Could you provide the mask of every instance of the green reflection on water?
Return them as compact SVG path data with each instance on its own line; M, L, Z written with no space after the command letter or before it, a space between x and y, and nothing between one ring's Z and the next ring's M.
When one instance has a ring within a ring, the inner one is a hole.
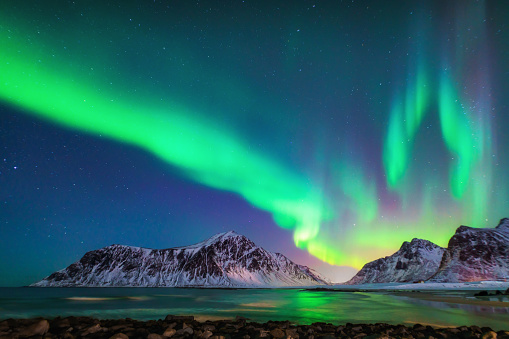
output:
M103 318L123 318L127 317L143 320L164 318L168 314L193 315L200 321L206 320L231 319L238 315L257 322L266 322L270 320L284 321L288 320L294 323L307 324L318 322L332 323L336 325L348 323L383 323L411 325L417 323L434 326L453 326L470 325L487 326L497 330L508 330L509 307L491 307L423 300L419 298L401 296L396 293L386 292L330 292L283 289L271 290L256 289L234 290L203 289L153 288L36 288L30 289L0 288L0 319L11 318L23 318L40 316L49 318L59 316L82 315ZM440 292L441 295L464 297L474 292Z

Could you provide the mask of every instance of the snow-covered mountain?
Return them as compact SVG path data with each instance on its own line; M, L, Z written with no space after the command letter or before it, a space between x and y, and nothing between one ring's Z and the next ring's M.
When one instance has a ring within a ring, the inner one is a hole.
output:
M438 272L430 279L430 282L463 282L489 280L505 280L509 279L509 218L503 218L495 228L473 228L465 226L461 226L457 229L455 234L450 240L441 262Z
M138 286L149 287L198 286L221 287L262 287L305 286L329 284L326 280L310 268L296 264L280 253L271 253L256 245L246 237L231 231L218 234L200 243L194 245L160 250L120 245L113 245L86 253L81 259L62 270L56 272L31 286L46 287L91 286Z
M441 261L445 249L429 241L415 238L410 242L404 242L399 250L392 255L372 261L364 265L362 269L350 280L346 284L353 285L371 283L410 282L426 280L436 273Z

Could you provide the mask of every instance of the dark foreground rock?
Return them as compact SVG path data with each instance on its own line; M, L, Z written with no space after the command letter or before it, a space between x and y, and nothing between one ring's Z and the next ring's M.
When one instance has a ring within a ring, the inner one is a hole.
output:
M0 338L81 338L92 339L96 338L115 339L140 338L154 339L179 338L219 339L282 338L288 339L365 338L475 338L509 338L509 331L500 331L496 332L487 327L463 326L456 328L435 328L418 324L408 327L403 325L375 324L353 324L349 323L339 326L328 323L314 323L310 325L296 325L286 321L271 321L264 323L248 322L246 318L238 317L234 320L225 320L198 322L191 316L176 316L168 315L165 319L144 321L130 319L102 320L86 317L78 317L56 318L51 320L43 319L9 319L0 321Z
M486 296L494 296L509 295L509 289L508 289L504 292L498 290L492 293L491 293L488 291L484 290L474 294L474 296L478 297L481 296L481 297Z

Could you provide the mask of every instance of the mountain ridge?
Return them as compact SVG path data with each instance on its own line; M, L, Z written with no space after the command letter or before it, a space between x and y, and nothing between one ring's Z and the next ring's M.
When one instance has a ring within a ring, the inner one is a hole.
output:
M445 249L429 241L421 239L415 238L410 242L404 241L399 250L392 255L377 259L366 264L363 267L354 277L344 284L353 285L371 283L412 282L425 280L432 276L438 268Z
M431 282L463 282L489 280L505 280L509 279L509 218L502 218L497 226L493 228L476 228L463 225L457 228L456 232L450 239L446 250L441 261L440 266L435 275L428 280Z
M99 286L117 286L164 287L187 286L214 287L272 287L321 285L330 284L327 280L308 267L296 264L282 254L269 252L258 246L248 238L233 231L215 234L209 238L195 244L164 249L154 249L128 245L114 244L85 253L81 259L65 268L53 273L47 277L31 285L40 287Z
M350 285L357 284L403 282L444 282L448 283L493 280L509 280L509 218L502 218L494 228L478 228L462 225L457 228L454 235L450 239L445 249L427 240L414 238L410 243L405 241L397 252L389 256L372 261L364 265L362 269L351 279L344 284ZM422 250L428 244L426 252ZM401 261L402 257L409 260ZM418 254L408 256L408 253ZM436 250L430 251L433 247Z

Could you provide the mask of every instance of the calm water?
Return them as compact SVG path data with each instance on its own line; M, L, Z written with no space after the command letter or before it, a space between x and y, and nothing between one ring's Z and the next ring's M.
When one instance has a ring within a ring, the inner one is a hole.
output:
M81 315L103 318L121 318L128 317L142 320L163 318L168 314L195 315L199 320L234 318L237 314L259 322L271 320L289 320L296 323L307 324L320 321L336 324L353 323L373 323L380 322L396 324L403 323L409 324L418 323L436 326L455 326L468 325L489 326L496 330L509 329L509 307L482 306L432 301L400 296L389 292L324 292L293 289L283 290L265 290L261 289L247 290L190 289L170 288L0 288L0 319L11 318L21 318L41 316L50 318L58 316Z

